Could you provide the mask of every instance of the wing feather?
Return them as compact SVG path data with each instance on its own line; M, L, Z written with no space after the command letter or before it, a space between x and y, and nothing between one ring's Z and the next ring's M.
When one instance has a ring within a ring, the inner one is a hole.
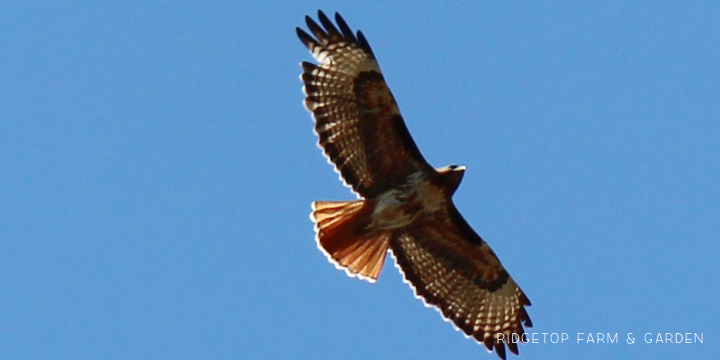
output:
M446 210L437 212L396 235L391 242L392 253L400 270L419 298L429 305L437 308L445 318L470 337L485 345L491 352L494 348L501 358L505 359L505 344L512 353L518 354L517 344L512 342L513 336L518 339L525 333L524 326L531 327L532 323L524 307L532 304L505 269L489 246L470 228L451 202Z
M356 36L338 13L335 17L337 27L322 11L318 11L319 24L309 17L305 19L311 35L297 27L297 32L301 41L320 64L302 63L303 72L301 76L304 86L306 108L313 113L319 145L346 183L359 195L368 198L373 198L389 188L400 183L405 177L420 170L434 171L420 153L405 124L398 107L383 77L374 55L362 32L358 31Z

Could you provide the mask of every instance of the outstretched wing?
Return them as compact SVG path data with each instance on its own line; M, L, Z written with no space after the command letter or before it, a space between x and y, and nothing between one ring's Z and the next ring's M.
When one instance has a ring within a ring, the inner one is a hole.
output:
M532 324L524 306L531 305L530 301L506 271L492 250L472 229L462 217L451 202L447 210L437 212L425 221L407 228L391 241L391 250L405 279L413 288L416 295L424 300L426 304L436 307L447 320L451 321L467 335L482 343L490 350L495 348L500 358L505 359L505 344L513 353L518 354L517 344L524 332L523 325L531 328Z
M319 10L318 15L322 27L306 16L306 23L314 37L297 27L297 33L301 41L305 44L319 64L302 62L306 108L313 113L320 147L347 184L358 194L371 199L401 181L406 176L419 170L433 171L421 154L409 133L395 101L384 79L368 42L359 30L355 36L340 15L336 13L335 19L340 30Z

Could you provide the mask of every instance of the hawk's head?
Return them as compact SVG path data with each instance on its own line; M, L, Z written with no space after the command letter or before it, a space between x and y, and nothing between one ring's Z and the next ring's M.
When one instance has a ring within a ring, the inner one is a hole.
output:
M436 168L436 170L440 176L440 180L443 187L447 190L450 195L452 195L458 187L461 181L465 171L467 167L460 165L451 165L439 168Z

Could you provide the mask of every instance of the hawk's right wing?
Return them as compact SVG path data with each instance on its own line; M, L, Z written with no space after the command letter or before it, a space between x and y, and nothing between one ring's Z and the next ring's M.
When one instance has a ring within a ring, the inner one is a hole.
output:
M420 171L435 171L421 155L404 122L397 105L384 79L368 42L359 30L355 36L339 13L334 16L340 30L319 10L318 15L322 27L306 16L306 24L314 37L297 27L297 33L300 39L308 48L319 64L302 62L303 73L301 78L304 83L305 105L313 114L320 147L347 184L358 194L364 197L373 198L387 189L398 184L407 175Z

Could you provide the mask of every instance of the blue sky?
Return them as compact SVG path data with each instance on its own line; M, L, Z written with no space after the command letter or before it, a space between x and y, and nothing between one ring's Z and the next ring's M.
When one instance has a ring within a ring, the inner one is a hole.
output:
M706 358L720 350L717 326L720 280L720 45L720 5L716 2L633 1L591 5L574 2L458 2L454 4L308 1L276 2L35 2L5 1L0 6L0 266L0 359L370 359L496 359L415 299L390 260L376 285L349 278L328 263L316 248L309 215L311 201L353 199L316 147L310 116L302 106L299 62L312 59L294 34L306 14L340 11L353 29L362 29L370 42L418 146L433 165L462 164L469 168L454 200L471 225L486 239L534 304L528 309L537 333L568 333L564 344L539 343L521 346L521 359ZM703 344L646 344L644 333L703 333ZM618 333L618 344L577 343L577 333ZM633 333L637 343L626 345L627 333Z

